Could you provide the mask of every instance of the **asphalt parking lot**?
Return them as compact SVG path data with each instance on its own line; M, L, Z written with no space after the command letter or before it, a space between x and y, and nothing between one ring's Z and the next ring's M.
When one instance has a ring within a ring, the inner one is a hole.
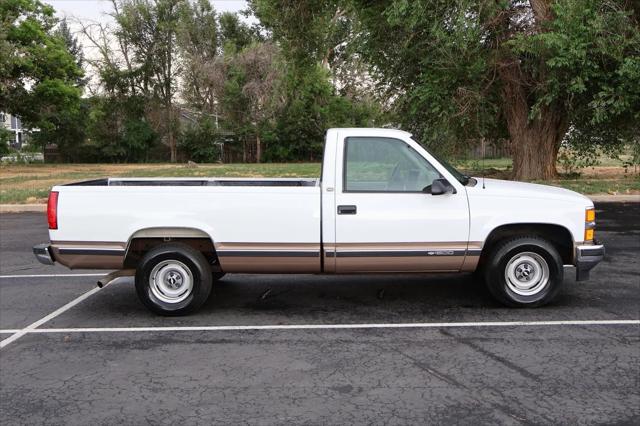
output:
M97 291L95 275L51 275L96 273L39 265L31 254L31 245L48 240L43 214L0 214L0 338L6 342L0 351L0 421L3 425L22 424L423 424L428 423L575 424L640 424L640 203L598 204L598 238L606 244L607 257L592 273L591 281L577 283L568 270L563 294L555 304L534 310L516 310L499 307L469 275L281 276L229 275L216 285L213 296L201 311L189 317L165 318L152 315L137 300L131 279L125 278ZM421 324L416 327L392 327L402 323ZM306 328L276 328L289 325L310 326Z

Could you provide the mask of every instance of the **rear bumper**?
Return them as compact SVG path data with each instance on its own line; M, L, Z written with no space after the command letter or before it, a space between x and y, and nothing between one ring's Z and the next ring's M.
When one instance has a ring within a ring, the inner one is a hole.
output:
M583 281L588 279L589 277L590 270L594 268L599 262L603 260L605 253L604 245L596 243L593 245L584 245L576 246L575 260L576 272L576 281Z
M33 247L33 252L37 260L41 263L47 265L53 265L55 262L52 256L51 251L51 246L47 243L42 243L44 244L39 244Z

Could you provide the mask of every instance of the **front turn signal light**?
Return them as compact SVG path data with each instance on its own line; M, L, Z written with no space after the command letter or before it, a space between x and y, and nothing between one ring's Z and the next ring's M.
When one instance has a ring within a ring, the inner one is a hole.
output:
M586 229L585 232L585 241L592 241L594 238L594 229Z
M595 215L595 209L591 208L586 210L585 217L585 228L584 241L594 241Z
M586 210L585 219L586 222L595 222L595 209L591 208Z

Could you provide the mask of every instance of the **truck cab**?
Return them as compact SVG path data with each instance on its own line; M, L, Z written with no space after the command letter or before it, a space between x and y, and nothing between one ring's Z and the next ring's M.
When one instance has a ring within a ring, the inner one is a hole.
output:
M382 129L332 129L327 134L321 186L322 196L322 233L325 271L338 273L377 272L473 271L478 260L481 246L476 242L469 243L470 215L465 187L458 178L411 138L410 134L402 131Z

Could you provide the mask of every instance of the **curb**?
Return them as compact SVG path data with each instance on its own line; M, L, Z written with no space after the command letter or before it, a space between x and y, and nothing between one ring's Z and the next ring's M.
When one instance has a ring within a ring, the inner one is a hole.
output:
M7 213L15 213L38 212L45 213L47 208L47 204L0 204L0 214Z
M593 195L585 195L590 199L595 202L640 202L640 194L623 194L619 195L601 194L595 194Z

